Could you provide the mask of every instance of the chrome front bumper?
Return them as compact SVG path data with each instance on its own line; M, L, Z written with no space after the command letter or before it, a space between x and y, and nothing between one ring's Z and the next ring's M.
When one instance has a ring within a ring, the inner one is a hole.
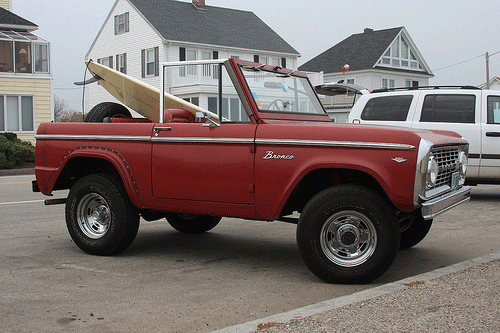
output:
M470 192L471 188L468 186L464 186L459 189L445 194L422 203L422 209L421 207L423 218L426 220L432 219L436 216L460 204L470 200Z

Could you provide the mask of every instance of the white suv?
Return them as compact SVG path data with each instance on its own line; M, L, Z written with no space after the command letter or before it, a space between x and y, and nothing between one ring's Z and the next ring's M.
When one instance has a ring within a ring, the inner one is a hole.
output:
M391 125L440 130L447 130L456 132L469 141L469 165L467 171L467 183L474 185L481 183L486 184L500 184L500 91L486 90L468 86L464 87L428 87L383 89L375 90L368 94L362 94L353 107L349 115L349 122L353 123Z

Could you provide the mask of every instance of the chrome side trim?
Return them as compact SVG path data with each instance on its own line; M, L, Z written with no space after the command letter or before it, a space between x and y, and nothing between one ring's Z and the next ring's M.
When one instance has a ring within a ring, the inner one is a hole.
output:
M286 139L282 140L270 139L256 139L256 144L279 145L309 146L341 147L360 148L388 149L403 150L407 150L416 148L412 145L402 144L389 143L367 142L356 142L334 141L312 140L292 140Z
M336 141L314 140L266 139L262 139L244 138L218 138L196 137L160 137L138 136L120 136L98 135L52 135L40 134L35 136L36 139L45 140L84 140L107 141L133 141L154 142L197 143L247 144L251 144L255 142L256 144L271 145L311 146L334 147L366 148L383 149L406 150L414 149L414 145L388 143L370 142L352 142Z
M207 143L230 144L253 144L255 139L251 138L214 138L194 137L196 138L190 137L153 137L151 141L156 142L160 142L183 143Z
M98 135L49 135L42 134L38 135L35 135L35 139L46 140L82 140L105 141L142 141L147 142L151 141L151 137L147 136L120 136Z

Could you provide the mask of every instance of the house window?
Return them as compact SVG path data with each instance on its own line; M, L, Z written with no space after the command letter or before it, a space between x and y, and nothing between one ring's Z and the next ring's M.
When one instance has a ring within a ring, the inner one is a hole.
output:
M22 96L0 95L0 131L21 132L30 132L34 131L34 123L33 100L33 96Z
M146 49L141 50L141 68L142 78L153 76L159 76L159 46L154 48Z
M19 42L15 41L15 68L16 72L21 73L32 73L32 60L31 43L27 42Z
M48 73L49 71L48 54L48 44L41 44L35 43L34 46L35 68L35 72L38 73Z
M120 15L116 15L114 18L115 28L115 35L123 34L124 33L129 32L129 12Z
M395 67L403 67L422 70L422 68L418 62L413 50L412 50L408 41L400 34L394 41L384 54L382 58L379 63L383 65L387 65Z
M186 52L186 60L188 61L192 61L197 60L197 51L195 50L191 50L187 49ZM187 74L190 75L197 75L197 66L188 66L187 69Z
M280 59L281 58L272 58L272 66L276 66L279 67L281 66Z
M382 78L382 88L395 88L395 79L386 78Z
M13 42L11 41L2 41L4 40L0 41L0 72L14 72L13 50Z
M108 67L113 68L113 57L111 56L109 57L101 58L97 59L97 62L102 65Z
M183 100L188 102L197 106L199 106L199 97L190 97L188 98L183 98Z
M124 74L127 74L126 65L126 53L122 54L120 54L116 56L116 70Z
M347 79L347 84L353 84L354 86L355 82L355 79L353 78L351 79Z

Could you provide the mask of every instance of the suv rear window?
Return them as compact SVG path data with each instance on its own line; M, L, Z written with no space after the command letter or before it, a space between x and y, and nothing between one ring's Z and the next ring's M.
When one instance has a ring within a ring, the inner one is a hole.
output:
M434 94L425 96L420 122L433 122L456 123L475 123L475 101L476 97L473 95L443 95Z
M406 121L408 113L413 97L412 95L398 95L396 96L390 96L378 97L370 99L365 106L362 113L361 118L363 120L390 121Z

